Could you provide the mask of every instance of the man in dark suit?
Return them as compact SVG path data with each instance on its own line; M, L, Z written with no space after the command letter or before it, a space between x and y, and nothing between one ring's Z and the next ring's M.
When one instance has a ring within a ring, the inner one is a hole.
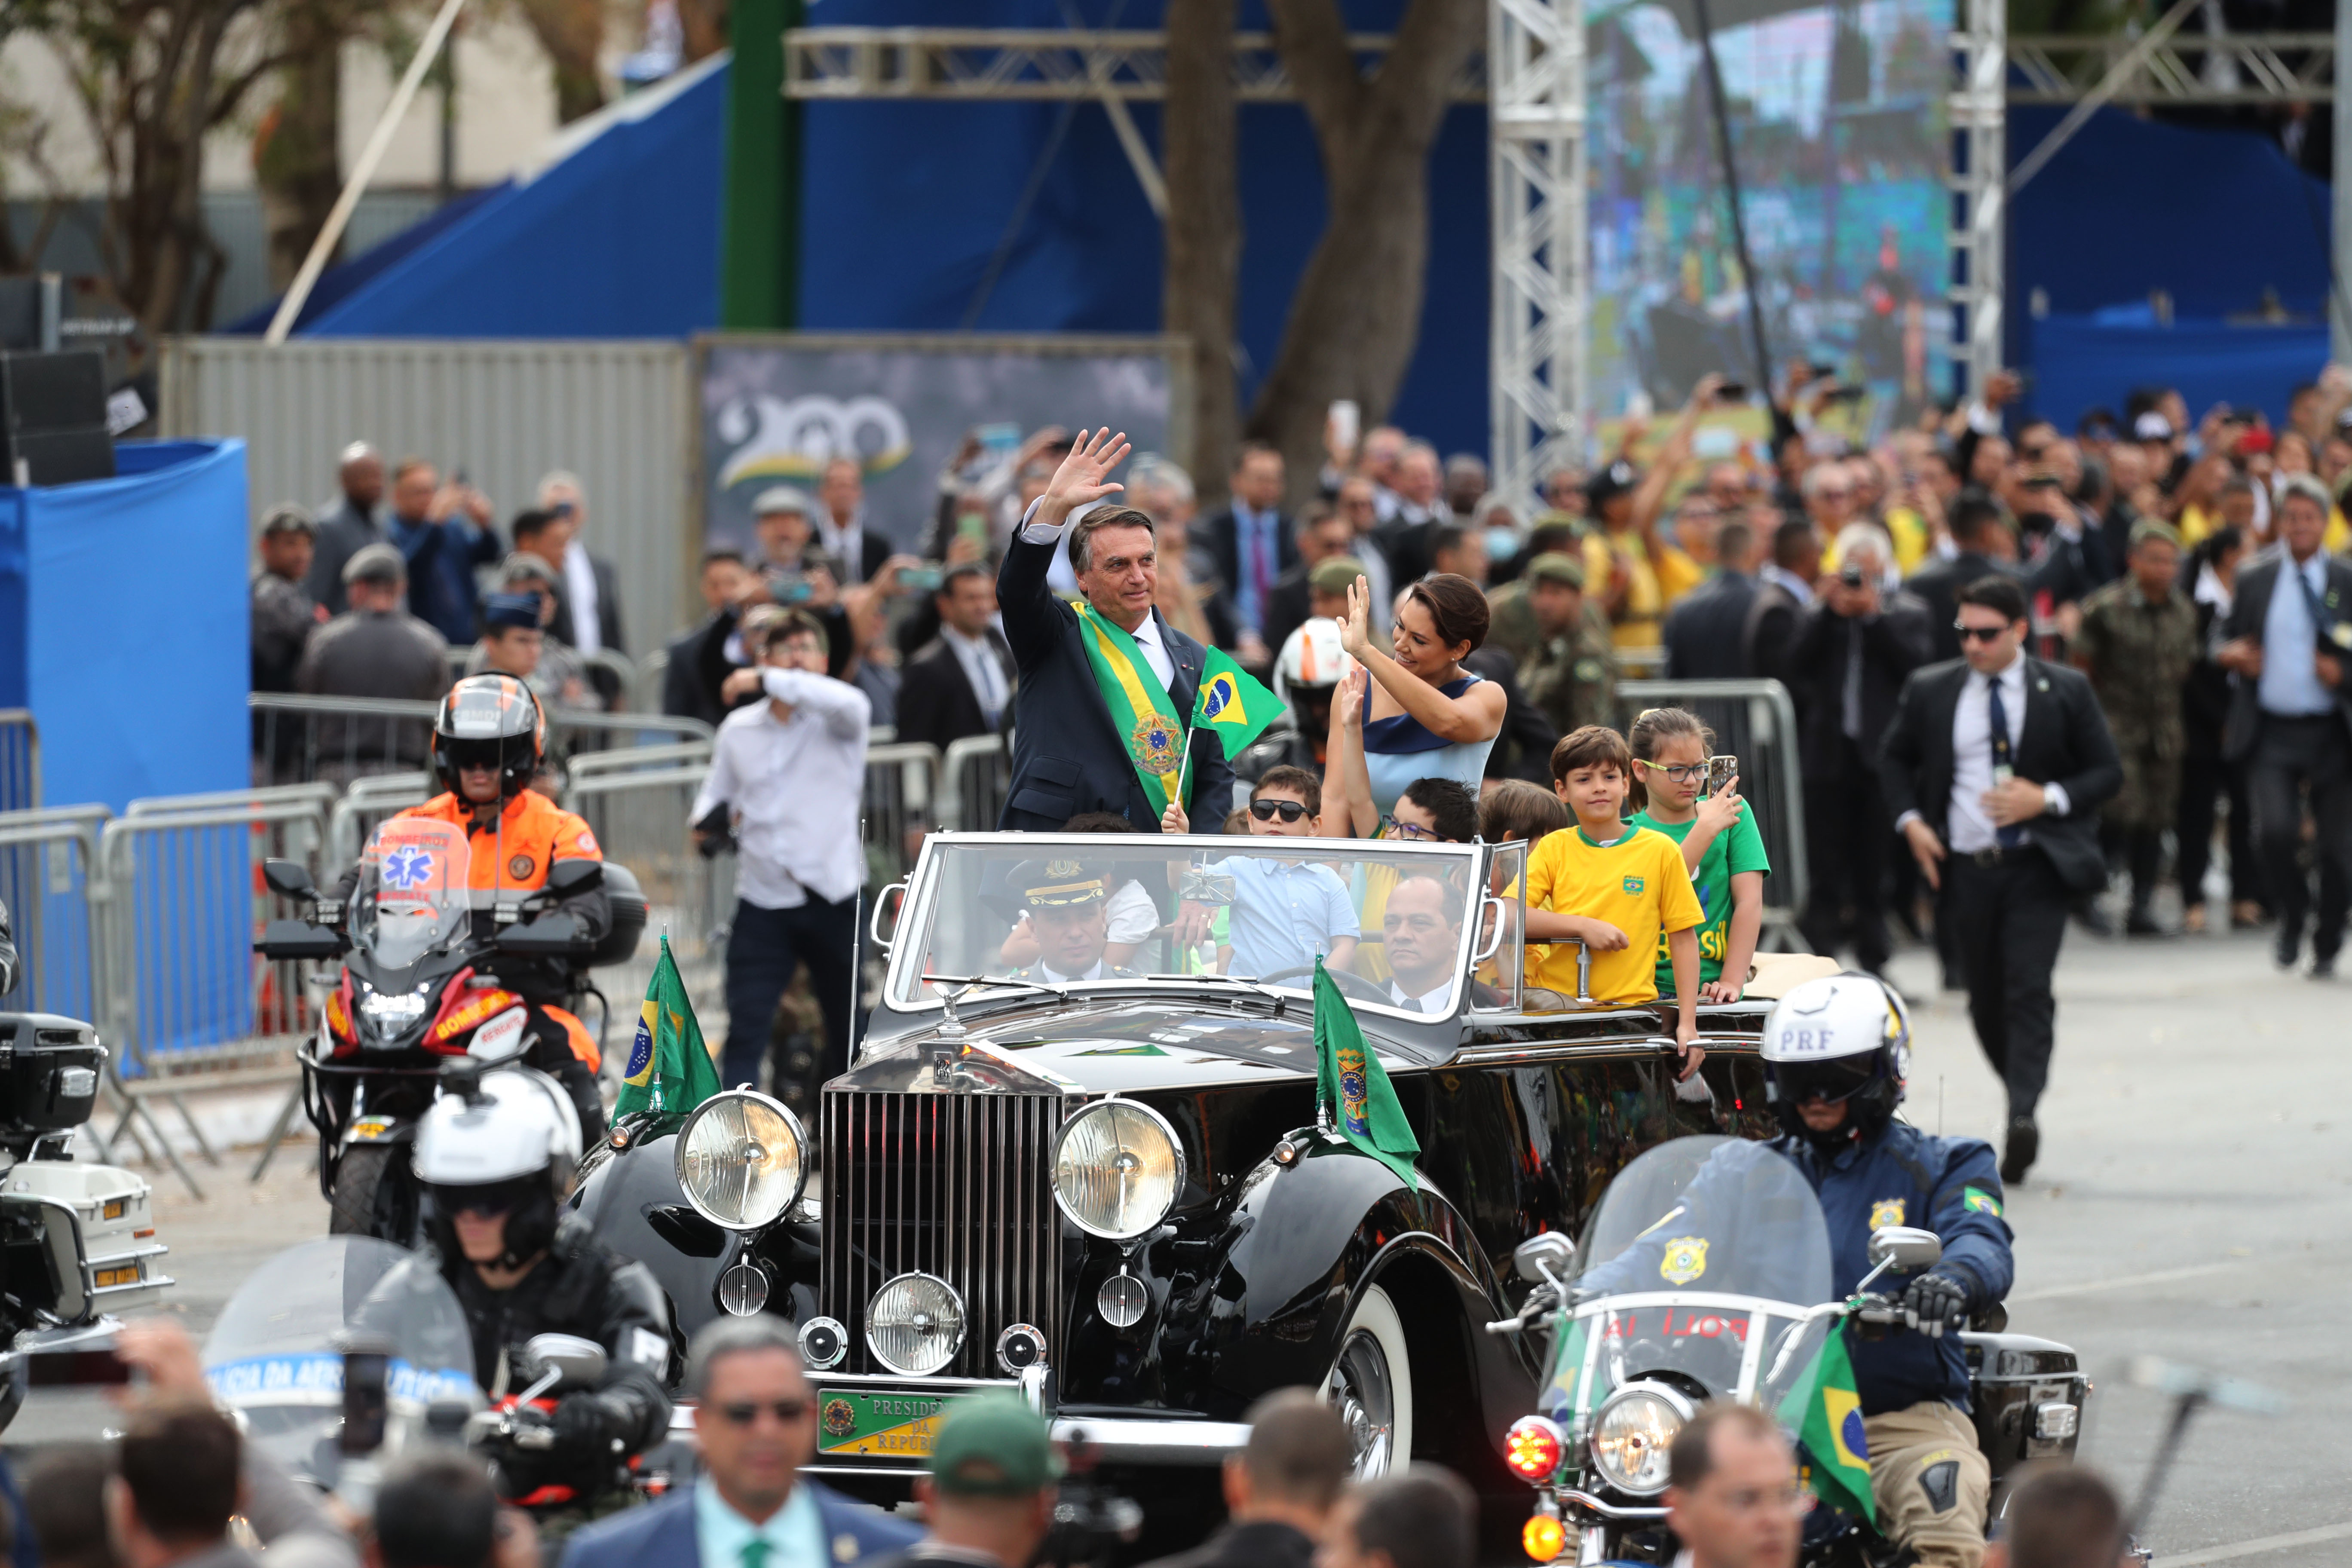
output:
M1937 663L1959 658L1962 651L1954 625L1958 590L1984 577L2011 574L2015 553L2014 537L2000 503L1984 489L1964 489L1951 510L1948 524L1958 554L1916 572L1905 585L1926 605L1931 638L1931 656Z
M1748 678L1745 638L1748 617L1761 586L1753 573L1754 532L1748 521L1735 520L1723 524L1716 539L1717 572L1669 612L1662 628L1668 680Z
M993 624L997 610L995 584L983 563L968 561L948 570L933 600L940 620L940 634L905 665L898 702L898 739L931 744L944 752L954 741L996 732L1011 703L1016 672L1010 647Z
M689 1347L686 1394L695 1400L695 1424L704 1474L648 1507L631 1510L590 1524L569 1538L562 1568L703 1568L709 1563L752 1568L760 1563L802 1563L804 1541L819 1542L827 1568L847 1568L898 1553L920 1537L916 1527L837 1494L798 1472L815 1457L821 1413L785 1319L762 1313L746 1318L721 1317L698 1332Z
M379 515L385 491L385 465L380 453L366 441L354 441L341 452L339 467L340 500L319 519L316 546L303 586L313 601L325 607L330 617L342 615L349 606L344 592L343 568L359 551L387 537Z
M1267 630L1268 598L1276 582L1300 559L1292 520L1278 510L1286 481L1285 461L1278 448L1255 440L1242 445L1229 482L1229 502L1194 529L1194 540L1210 556L1233 601L1239 635L1238 655L1245 663L1268 664L1276 643Z
M1786 662L1797 710L1811 889L1799 925L1816 953L1833 954L1850 942L1858 967L1881 975L1892 950L1885 918L1886 858L1894 836L1876 775L1875 760L1905 682L1927 660L1929 643L1925 605L1908 593L1884 591L1889 549L1874 525L1851 525L1840 537L1841 573L1806 613Z
M821 476L814 521L817 546L840 565L840 580L845 586L870 582L893 553L886 536L866 526L862 468L855 458L837 456L827 462Z
M2294 966L2311 900L2307 875L2299 861L2303 816L2298 792L2307 787L2317 836L2318 900L2312 936L2312 975L2323 979L2333 974L2352 892L2352 684L2346 679L2352 645L2352 565L2322 551L2330 506L2326 490L2305 476L2288 480L2277 507L2284 549L2241 571L2217 661L2236 674L2222 740L2225 761L2246 765L2257 849L2279 919L2274 954L2282 969Z
M1324 561L1348 555L1356 540L1351 527L1329 504L1318 500L1302 510L1297 531L1298 560L1273 584L1261 629L1267 647L1277 655L1291 634L1313 615L1314 592L1310 580L1314 568Z
M1795 518L1782 523L1773 536L1770 562L1759 571L1759 586L1749 605L1742 637L1748 675L1752 678L1787 680L1786 656L1801 627L1802 615L1812 604L1822 560L1822 541L1811 520Z
M1979 1043L2007 1086L2010 1117L2000 1172L2005 1183L2021 1181L2039 1153L2035 1108L2047 1079L2054 1016L2051 983L2071 900L2105 886L2105 864L2098 838L2099 808L2122 784L2119 757L2087 679L2078 672L2026 656L2029 616L2021 587L2007 576L1988 576L1959 589L1957 613L1965 658L1916 670L1905 684L1883 747L1879 768L1885 800L1927 882L1940 892L1938 922L1954 930Z
M726 676L740 666L727 652L739 628L741 606L754 582L740 552L721 548L706 552L701 568L700 589L709 613L701 623L668 642L663 679L662 711L667 715L697 718L715 728L730 709L720 693ZM736 650L747 664L754 660L737 645Z
M1184 780L1183 799L1198 806L1203 825L1220 821L1232 805L1233 773L1218 737L1196 733L1191 723L1207 650L1172 626L1156 611L1157 556L1152 521L1141 511L1090 505L1124 488L1104 480L1130 448L1105 429L1076 444L1008 545L997 581L1003 631L1019 669L1012 775L1000 830L1050 832L1081 812L1110 811L1142 827L1164 819L1159 798ZM1088 657L1082 617L1047 588L1046 573L1066 526L1070 530L1069 559L1090 611L1134 639L1145 674L1161 689L1141 693L1151 709L1130 728L1117 724ZM1156 778L1151 793L1141 781L1146 769ZM1068 520L1080 506L1090 508L1075 524Z

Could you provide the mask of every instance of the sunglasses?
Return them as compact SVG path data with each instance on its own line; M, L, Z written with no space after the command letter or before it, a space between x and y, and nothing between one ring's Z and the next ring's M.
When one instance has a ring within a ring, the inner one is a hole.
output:
M1439 836L1433 828L1403 822L1392 816L1384 816L1381 818L1381 837L1418 840L1435 841Z
M1252 801L1248 808L1253 817L1261 822L1272 822L1278 815L1284 823L1296 823L1307 815L1307 807L1300 803L1285 800Z
M1644 759L1634 759L1638 765L1664 774L1674 783L1683 784L1704 778L1713 759L1709 758L1693 764L1663 764Z
M717 1407L723 1418L733 1426L747 1427L754 1425L761 1412L769 1411L782 1424L790 1425L805 1417L811 1410L811 1401L786 1399L769 1403L747 1402L729 1403Z
M1956 622L1954 629L1963 644L1972 640L1983 642L1989 645L1995 641L2009 629L2006 625L1991 626L1971 626Z

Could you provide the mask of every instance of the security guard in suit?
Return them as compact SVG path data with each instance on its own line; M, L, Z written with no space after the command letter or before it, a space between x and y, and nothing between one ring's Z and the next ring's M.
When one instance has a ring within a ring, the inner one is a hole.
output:
M1993 1150L1981 1140L1931 1137L1894 1118L1904 1095L1909 1041L1907 1016L1898 996L1873 976L1851 973L1801 983L1777 1003L1767 1021L1762 1044L1769 1102L1785 1132L1770 1145L1797 1163L1819 1196L1829 1226L1835 1290L1847 1295L1868 1271L1871 1232L1893 1225L1934 1230L1944 1245L1940 1262L1915 1275L1881 1277L1899 1294L1907 1328L1881 1339L1856 1339L1851 1346L1880 1529L1927 1568L1976 1568L1982 1559L1990 1470L1969 1415L1969 1386L1958 1328L2003 1298L2014 1279L2010 1237Z

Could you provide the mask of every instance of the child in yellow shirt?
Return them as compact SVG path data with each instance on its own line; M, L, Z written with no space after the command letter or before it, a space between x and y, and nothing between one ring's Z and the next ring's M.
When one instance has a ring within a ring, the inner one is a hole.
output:
M1678 846L1667 836L1620 819L1631 782L1632 760L1626 740L1612 730L1598 725L1580 728L1557 743L1550 759L1555 792L1577 818L1573 828L1547 835L1528 856L1526 883L1527 983L1572 996L1576 989L1576 953L1566 942L1581 941L1591 955L1590 978L1593 1000L1612 1005L1636 1005L1656 1000L1655 955L1664 934L1675 981L1677 1037L1685 1063L1680 1078L1695 1072L1704 1052L1695 1045L1700 961L1696 931L1706 919Z

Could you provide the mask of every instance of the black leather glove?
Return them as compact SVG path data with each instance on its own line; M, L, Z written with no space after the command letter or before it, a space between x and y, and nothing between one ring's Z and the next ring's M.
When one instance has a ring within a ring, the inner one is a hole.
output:
M1901 1298L1906 1325L1932 1338L1941 1338L1948 1327L1957 1329L1964 1321L1969 1298L1969 1288L1960 1279L1940 1270L1930 1270L1911 1280Z
M558 1448L569 1454L583 1458L609 1458L612 1452L613 1434L619 1424L608 1400L596 1393L576 1393L563 1396L555 1406L552 1424Z

